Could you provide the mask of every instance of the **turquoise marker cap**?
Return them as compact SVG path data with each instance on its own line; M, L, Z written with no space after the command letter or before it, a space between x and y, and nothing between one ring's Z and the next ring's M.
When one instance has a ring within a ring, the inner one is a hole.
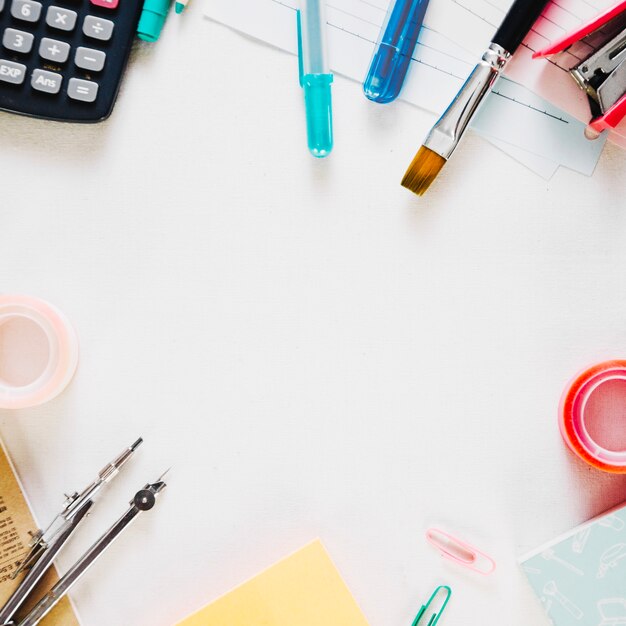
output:
M309 0L304 2L305 14L300 10L296 11L298 43L298 62L299 82L304 92L308 147L311 154L319 159L329 155L333 147L333 133L331 85L333 81L333 74L329 72L323 33L326 21L323 15L326 0Z
M333 145L332 104L331 92L332 74L308 74L301 77L304 93L306 116L308 148L312 155L319 158L326 157L332 151Z
M137 36L144 41L154 42L158 40L171 6L171 0L145 0L137 29Z

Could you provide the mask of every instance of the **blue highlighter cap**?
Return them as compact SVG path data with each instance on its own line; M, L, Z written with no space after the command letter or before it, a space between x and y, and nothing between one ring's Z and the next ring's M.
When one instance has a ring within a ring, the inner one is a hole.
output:
M333 74L305 74L301 79L304 92L307 126L308 148L312 155L319 158L326 157L332 151L333 145L332 109L331 85L333 78Z
M400 92L405 79L416 44L428 4L428 0L395 0L391 5L381 31L381 36L363 86L364 92L367 98L378 103L389 103L396 99Z

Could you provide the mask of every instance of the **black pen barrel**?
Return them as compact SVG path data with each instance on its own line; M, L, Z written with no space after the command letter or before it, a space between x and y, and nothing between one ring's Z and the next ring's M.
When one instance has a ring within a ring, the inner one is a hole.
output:
M515 0L494 37L492 41L499 45L512 55L515 52L536 21L547 4L549 0Z

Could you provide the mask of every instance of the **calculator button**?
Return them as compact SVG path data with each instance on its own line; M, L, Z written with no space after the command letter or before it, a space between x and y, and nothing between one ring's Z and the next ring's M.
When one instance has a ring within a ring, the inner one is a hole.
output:
M41 14L42 4L33 0L13 0L11 8L11 15L17 19L29 22L37 22Z
M119 4L119 0L90 0L90 3L94 6L105 8L113 10L113 9L117 8L118 4Z
M60 90L62 80L62 76L59 74L39 69L34 69L31 80L31 86L36 90L48 93L57 94Z
M0 13L1 13L4 7L5 1L6 0L0 0Z
M26 66L22 65L22 64L6 60L0 60L0 81L16 84L21 84L24 82L26 70Z
M104 41L108 41L111 37L113 32L114 24L112 21L91 16L86 16L83 25L83 33L88 37Z
M54 61L58 63L62 63L66 62L69 56L70 47L68 43L48 38L42 38L40 42L39 51L40 57L46 60Z
M5 48L18 52L27 53L31 51L34 38L33 34L11 28L7 28L4 33L2 42Z
M46 20L47 25L58 30L69 31L73 30L75 26L77 17L77 13L71 10L55 6L50 6L47 11Z
M96 72L101 71L104 67L106 56L105 52L84 47L78 47L76 50L75 59L75 63L79 68Z
M71 78L69 82L68 95L71 99L87 102L94 102L98 92L98 84L94 82L75 78Z

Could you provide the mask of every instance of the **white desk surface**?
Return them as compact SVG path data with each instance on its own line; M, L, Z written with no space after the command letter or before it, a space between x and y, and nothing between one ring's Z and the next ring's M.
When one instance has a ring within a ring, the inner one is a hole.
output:
M82 487L118 450L142 434L146 444L99 502L92 518L59 562L63 570L122 512L136 489L172 464L170 484L155 510L138 520L71 593L86 626L168 626L312 539L321 536L372 626L407 626L436 583L450 583L455 594L444 623L476 626L548 624L516 564L518 555L625 499L626 479L599 474L573 459L561 443L556 421L558 399L568 379L585 366L612 357L626 357L626 154L608 146L592 179L562 169L547 183L479 138L469 136L426 198L418 199L401 188L398 181L434 118L401 102L384 108L365 101L356 83L338 77L334 89L337 150L325 162L309 158L305 146L303 108L295 58L253 42L203 18L201 2L195 0L186 16L171 16L158 46L140 46L133 56L115 112L108 122L94 126L58 125L0 113L1 171L0 290L41 296L56 304L73 320L81 340L80 365L74 381L63 395L36 410L0 411L0 428L41 522L57 512L64 490ZM424 539L424 529L435 522L491 553L500 567L486 580L441 560Z

